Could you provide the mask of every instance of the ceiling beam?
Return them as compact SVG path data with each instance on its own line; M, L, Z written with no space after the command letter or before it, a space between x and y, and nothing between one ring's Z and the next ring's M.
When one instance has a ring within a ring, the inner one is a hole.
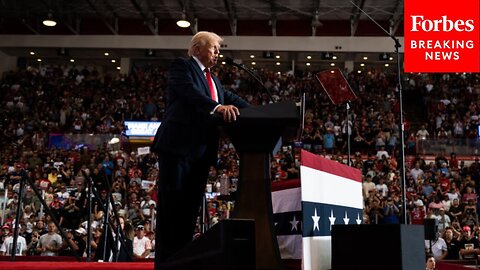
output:
M103 22L107 27L114 35L118 35L118 18L116 15L114 18L114 25L113 25L107 20L105 16L92 1L93 0L86 0L86 1L88 4L102 20Z
M224 4L227 11L231 32L233 36L236 36L237 34L237 16L231 0L224 0Z
M394 36L403 20L404 11L403 13L403 11L404 5L402 0L397 0L396 3L396 4L393 10L393 14L390 19L390 27L389 32L390 30L390 35Z
M155 7L156 6L153 6L150 0L146 0L147 5L148 9L151 13L154 19L154 28L158 36L159 26L159 21L157 11Z
M292 11L295 13L306 16L310 17L311 16L311 12L304 11L296 8L294 8L286 4L278 3L278 2L276 3L277 7L281 7L287 10Z
M144 22L152 33L152 34L157 35L158 35L158 27L153 26L147 14L143 11L141 7L136 0L130 0L130 1L142 18Z
M14 3L14 8L17 14L18 14L18 18L20 18L21 23L29 30L36 35L40 35L39 20L38 16L34 17L33 18L35 22L35 26L32 26L30 23L32 20L32 16L30 15L31 13L29 9L24 6L19 5L19 3L15 2Z
M316 33L317 27L320 27L324 25L320 22L320 11L319 13L320 5L320 1L322 0L312 0L312 20L311 24L312 36L316 36Z
M40 35L40 32L36 29L33 27L28 23L26 18L22 18L21 20L22 24L26 27L32 32L36 35Z
M115 8L110 4L108 0L102 0L103 4L106 8L106 10L110 12L113 16L114 18L118 18L120 17L117 13Z
M80 19L75 13L70 19L70 20L72 23L72 24L69 22L68 21L69 18L62 15L62 23L75 35L79 35L80 33ZM72 25L73 24L75 25Z
M351 32L351 36L355 36L358 26L361 15L362 14L360 10L354 6L352 9L352 10L350 18ZM365 0L358 0L356 1L355 1L357 6L358 6L363 10L365 4Z
M275 0L271 0L270 3L271 14L269 22L270 25L272 30L272 36L277 36L277 27L276 29L277 23L277 13L278 9Z
M113 16L111 21L113 21L113 28L116 32L118 34L119 29L118 25L118 21L120 17L116 11L116 8L111 5L108 0L103 0L103 3L106 8L106 10L110 12ZM106 17L105 14L102 18L102 19ZM108 22L108 21L106 18L105 20Z

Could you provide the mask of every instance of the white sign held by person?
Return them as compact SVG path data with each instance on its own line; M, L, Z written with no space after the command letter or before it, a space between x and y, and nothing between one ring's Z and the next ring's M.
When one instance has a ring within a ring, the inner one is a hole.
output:
M141 147L137 149L137 152L139 156L142 155L146 155L150 153L150 147Z

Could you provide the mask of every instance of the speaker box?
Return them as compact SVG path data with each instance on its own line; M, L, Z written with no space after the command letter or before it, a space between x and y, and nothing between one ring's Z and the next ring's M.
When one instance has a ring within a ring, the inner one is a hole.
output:
M173 256L168 262L160 264L159 269L166 270L205 270L209 269L242 270L255 270L256 264L255 225L254 220L240 219L227 219L221 221L208 230L206 233L193 241Z
M332 237L332 270L347 270L356 269L383 270L387 269L392 270L425 270L425 256L424 229L422 225L413 225L397 224L395 225L333 225L331 233Z
M432 219L428 218L430 219L424 219L424 236L425 240L436 240L438 235L438 220L436 219Z

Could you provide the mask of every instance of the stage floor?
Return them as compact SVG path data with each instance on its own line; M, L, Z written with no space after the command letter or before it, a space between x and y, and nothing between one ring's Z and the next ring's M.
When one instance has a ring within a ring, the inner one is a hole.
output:
M63 261L48 262L46 261L40 262L36 262L16 261L12 262L2 261L0 264L0 269L11 270L24 269L33 270L86 270L84 269L93 270L133 270L131 269L140 270L154 270L154 262L142 262L120 263L79 262Z
M0 261L0 269L11 270L46 270L44 269L53 270L113 270L154 270L154 261L124 263L110 263L88 262L64 261ZM436 269L441 270L460 270L479 269L475 266L438 262ZM284 263L284 269L289 270L297 270L301 269L298 264L290 265ZM7 259L4 257L0 259ZM61 257L54 257L58 259Z

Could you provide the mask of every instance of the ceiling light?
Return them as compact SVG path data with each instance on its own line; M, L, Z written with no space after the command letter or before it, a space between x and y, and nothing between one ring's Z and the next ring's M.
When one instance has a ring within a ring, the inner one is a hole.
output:
M40 62L43 60L39 58L38 57L37 61Z
M393 59L393 57L389 57L389 60L392 61Z
M114 63L117 61L114 59L112 59L111 62Z
M357 73L359 73L359 74L363 72L360 70L358 70Z
M105 56L109 56L109 53L107 52L104 53Z
M253 62L250 64L255 65L256 65L256 62Z
M386 62L385 67L388 67L390 65L387 63Z
M277 66L281 64L280 62L276 62L276 64Z
M220 54L219 57L222 58L225 56L222 54Z
M333 67L334 65L335 67L335 63L334 63L329 64Z
M224 65L227 63L224 61L222 61L221 64Z
M363 67L366 65L363 63L361 63L360 66Z
M308 62L307 61L306 66L310 66L312 64Z
M276 59L280 59L280 55L276 55L276 57L275 55Z
M74 59L70 59L70 63L71 61L72 63L76 61Z
M119 70L122 68L119 66L116 67L118 71Z
M363 60L368 60L368 58L369 57L365 56L364 55Z
M56 25L57 23L53 18L53 16L51 12L50 13L49 11L48 16L44 21L43 19L43 25L50 27L52 27Z
M31 51L30 50L30 55L35 55L35 52Z
M191 25L189 21L187 20L186 19L185 11L183 11L182 14L182 18L176 22L177 26L181 27L182 28L186 28L190 26Z
M305 58L309 59L313 58L309 55Z
M332 56L332 59L335 60L337 59L337 56Z
M255 55L250 55L250 58L253 58L251 59L255 58Z

